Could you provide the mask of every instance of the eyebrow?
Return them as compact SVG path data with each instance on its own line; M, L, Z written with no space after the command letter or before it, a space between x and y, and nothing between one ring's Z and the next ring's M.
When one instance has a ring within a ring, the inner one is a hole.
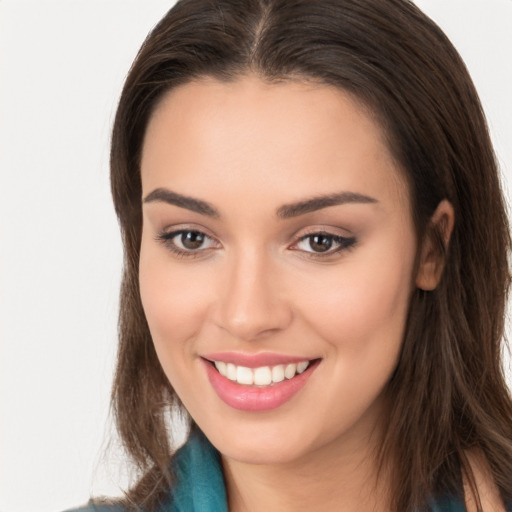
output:
M157 188L145 197L143 201L144 203L157 202L162 202L173 205L193 211L206 216L218 218L220 214L217 209L207 202L205 201L185 196L163 188Z
M276 211L277 216L282 219L286 219L298 216L332 206L354 203L368 204L379 203L375 198L357 193L349 192L342 192L339 193L315 197L305 200L281 206Z
M357 193L349 192L343 192L332 194L315 197L297 202L283 205L276 210L276 215L282 219L286 219L291 218L332 206L355 203L366 204L373 204L378 202L375 198ZM219 218L220 214L218 210L208 202L198 199L185 196L164 188L156 188L143 199L143 203L162 202L190 210L210 217Z

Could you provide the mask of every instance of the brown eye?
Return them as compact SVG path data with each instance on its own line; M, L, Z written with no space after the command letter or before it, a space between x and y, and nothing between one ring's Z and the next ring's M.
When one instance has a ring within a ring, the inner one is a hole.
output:
M181 230L160 233L157 238L164 246L172 252L181 257L194 257L206 254L208 250L220 248L220 244L215 240L203 232L194 230Z
M300 238L296 244L291 248L307 253L312 256L329 255L333 255L351 247L356 243L356 239L353 237L350 238L325 232L319 232L306 235Z
M205 234L195 231L186 231L181 233L180 240L182 246L186 249L191 250L195 250L200 248L204 244L205 238Z
M333 237L323 234L317 234L309 237L309 244L311 248L314 252L323 252L327 251L332 247L333 243Z

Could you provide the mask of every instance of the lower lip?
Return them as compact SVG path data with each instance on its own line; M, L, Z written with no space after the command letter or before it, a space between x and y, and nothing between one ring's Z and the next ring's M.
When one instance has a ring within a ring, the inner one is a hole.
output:
M269 386L261 387L255 387L242 385L232 381L221 375L209 361L203 359L209 381L220 398L228 405L235 409L254 412L272 410L282 405L288 401L305 386L309 378L318 365L320 360L313 361L304 372L294 377Z

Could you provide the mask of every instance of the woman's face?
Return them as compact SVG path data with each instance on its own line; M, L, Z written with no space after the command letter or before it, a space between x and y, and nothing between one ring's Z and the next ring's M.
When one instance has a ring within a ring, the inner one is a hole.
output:
M358 443L366 444L382 407L383 391L397 363L414 279L413 273L416 245L407 188L375 122L349 95L333 87L289 81L268 85L252 75L228 83L207 79L175 88L163 99L150 120L144 142L141 166L143 193L143 229L140 262L140 284L143 305L158 357L167 377L196 423L227 458L252 463L285 463L335 449L352 451Z

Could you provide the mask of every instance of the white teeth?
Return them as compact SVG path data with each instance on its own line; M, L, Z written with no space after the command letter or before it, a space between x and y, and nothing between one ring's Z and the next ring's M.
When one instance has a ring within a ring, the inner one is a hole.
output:
M225 363L221 361L215 361L215 366L219 373L225 377L227 376L227 374L226 363Z
M272 380L275 384L276 383L283 381L285 377L284 369L284 365L279 365L272 368Z
M272 373L269 367L261 367L254 369L254 384L260 386L270 385L272 382Z
M214 361L214 364L219 373L230 380L235 381L240 384L245 385L267 386L281 382L285 379L291 379L297 375L303 373L308 367L311 361L304 361L297 364L293 363L285 365L278 365L271 367L267 366L255 368L251 368L235 365L231 363L226 363L222 361Z
M293 364L288 364L285 369L284 374L287 379L290 379L294 377L296 373L297 367L297 365L292 363Z
M305 361L307 362L302 362L297 364L297 373L300 374L304 372L308 366L309 365L309 361Z
M237 379L237 368L234 364L230 363L227 363L226 374L226 375L229 380L236 381Z
M252 385L254 381L254 376L253 371L249 368L241 366L238 366L237 369L236 379L239 384L250 385Z

